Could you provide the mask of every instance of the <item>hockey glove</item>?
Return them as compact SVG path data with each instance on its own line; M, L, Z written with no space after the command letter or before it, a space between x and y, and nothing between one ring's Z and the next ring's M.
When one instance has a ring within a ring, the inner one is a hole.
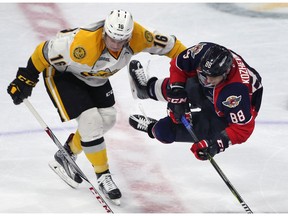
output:
M168 103L167 108L169 117L170 117L175 124L180 124L181 122L181 117L184 116L189 120L191 115L189 108L189 104L187 98L187 93L184 88L184 87L183 83L182 85L177 85L177 87L173 86L171 86L171 89L167 89L167 97Z
M190 149L197 159L201 160L205 160L209 159L208 154L212 157L221 152L225 151L225 149L229 147L230 140L229 139L225 131L222 131L217 138L215 138L211 140L202 140L192 145L191 149Z
M19 68L15 79L10 83L7 89L8 94L11 96L13 101L15 105L17 105L23 102L23 99L28 98L26 97L31 96L32 90L32 89L36 84L38 81L39 74L36 75L32 73L28 73L30 72L25 68Z

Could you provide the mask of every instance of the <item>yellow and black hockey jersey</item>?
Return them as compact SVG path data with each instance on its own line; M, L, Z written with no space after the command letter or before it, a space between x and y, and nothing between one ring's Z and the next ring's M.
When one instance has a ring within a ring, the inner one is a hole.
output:
M104 19L102 21L92 24L84 28L78 28L69 30L65 30L58 33L55 39L43 42L38 45L31 57L30 62L39 73L50 66L53 66L56 70L64 72L70 72L90 86L100 86L104 84L110 76L116 73L128 64L132 56L138 53L143 52L160 55L165 55L171 58L175 57L186 48L182 43L173 36L164 35L160 34L156 31L150 32L139 24L134 21L134 27L131 39L127 45L118 53L113 53L106 48L103 38L103 33ZM53 70L47 71L46 72L48 76L53 76Z

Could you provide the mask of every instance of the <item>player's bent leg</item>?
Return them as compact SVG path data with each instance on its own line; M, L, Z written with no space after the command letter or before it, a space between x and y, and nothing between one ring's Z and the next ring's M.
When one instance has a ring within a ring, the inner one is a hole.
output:
M166 88L169 79L167 78L163 79L159 79L155 77L153 77L148 80L148 79L140 62L136 60L132 60L129 65L129 78L132 94L135 99L139 98L140 99L145 99L150 98L158 101L162 101L166 102Z
M167 102L166 97L166 93L167 85L169 80L168 78L162 79L157 79L156 77L152 77L152 78L148 80L148 85L147 83L148 89L148 94L150 98L158 101Z
M175 124L174 124L169 116L166 117L161 119L154 125L152 129L152 133L156 139L163 143L168 144L169 144L175 141L175 135L176 137L175 130Z
M107 155L105 142L103 137L100 138L89 142L81 142L83 150L84 150L86 156L93 166L98 180L99 189L103 192L106 197L112 200L121 198L122 195L119 189L113 180L109 170L108 160Z
M100 190L104 193L107 198L112 199L119 199L122 195L120 191L116 185L113 181L109 169L108 160L105 141L103 135L104 131L110 129L114 125L116 112L113 108L105 108L100 111L96 107L91 109L87 110L80 115L78 119L78 128L81 138L81 145L84 152L87 158L93 166L97 177ZM113 120L112 123L107 123L108 119ZM104 130L104 128L104 121L106 125ZM105 177L101 178L104 173ZM104 117L103 119L102 114Z
M82 147L87 158L90 162L94 168L95 173L101 173L109 169L108 160L105 141L103 137L102 137L95 140L88 142L81 141Z
M67 160L62 153L61 150L59 150L55 153L54 157L60 166L62 166L68 176L76 182L78 183L82 183L83 180L74 168L75 167L70 166L69 162ZM74 161L77 159L77 154L72 151L70 146L74 137L74 136L73 132L68 138L63 147Z
M166 117L161 119L153 126L152 131L153 134L156 139L165 144L169 144L175 142L189 142L191 143L195 141L191 138L191 136L187 131L187 130L183 124L175 124L169 116Z
M102 118L103 124L103 134L104 134L108 131L114 126L116 122L116 118L117 112L115 108L113 107L110 107L106 108L99 108L98 110Z
M141 99L145 99L149 98L147 91L147 84L148 80L145 74L143 67L140 62L136 60L132 60L129 65L128 69L129 73L129 77L130 85L133 97L136 99L137 98Z
M102 137L103 133L103 121L101 116L98 110L98 108L91 108L81 113L81 115L77 118L78 122L78 130L81 137L81 141L88 142L92 141L101 137Z
M152 118L146 117L142 115L137 115L137 114L135 115L131 115L129 118L129 122L130 126L131 126L135 129L140 131L148 133L148 134L151 138L155 138L154 137L152 133L152 130L151 130L154 125L154 124L158 121Z

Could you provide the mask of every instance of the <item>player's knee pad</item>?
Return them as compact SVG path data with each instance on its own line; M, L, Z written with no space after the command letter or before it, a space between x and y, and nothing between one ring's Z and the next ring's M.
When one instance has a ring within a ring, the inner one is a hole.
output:
M109 130L115 125L116 121L116 116L117 112L115 108L113 107L110 107L106 108L99 108L98 110L102 118L103 124L103 134L107 132Z
M175 141L175 129L172 120L168 116L166 117L161 119L153 126L152 131L153 134L156 139L163 143L168 144L169 144Z
M98 108L92 108L90 109L85 111L77 118L78 122L78 130L81 137L81 141L85 142L89 142L97 139L103 136L103 122L102 117L99 111L98 112Z

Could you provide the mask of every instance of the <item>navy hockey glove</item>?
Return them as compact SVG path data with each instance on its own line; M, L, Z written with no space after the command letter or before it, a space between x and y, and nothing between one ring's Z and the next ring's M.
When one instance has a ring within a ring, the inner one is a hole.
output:
M23 102L23 98L24 99L31 95L33 87L35 86L38 81L39 74L36 75L32 73L28 73L30 72L25 68L19 68L15 79L10 83L7 89L8 94L11 96L13 101L15 105L17 105Z
M191 149L190 149L197 159L202 160L207 160L208 158L208 154L212 157L221 152L225 151L225 149L229 147L230 140L229 140L228 136L225 131L222 131L217 138L215 138L211 140L202 140L192 145Z
M187 97L187 93L184 88L184 85L182 84L178 84L177 87L172 85L171 88L172 89L167 89L167 97L168 103L167 108L169 117L170 117L175 124L179 124L183 122L181 122L181 117L184 116L189 120L190 120L190 116L191 114L189 109L189 105Z

